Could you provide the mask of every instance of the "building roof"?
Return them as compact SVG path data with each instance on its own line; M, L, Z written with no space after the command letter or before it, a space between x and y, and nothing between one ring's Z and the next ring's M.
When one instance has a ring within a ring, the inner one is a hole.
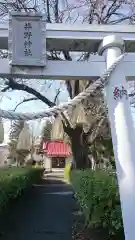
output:
M72 153L69 145L64 143L63 141L47 141L49 142L44 142L43 145L43 151L48 155L46 156L53 157L68 157L72 155Z

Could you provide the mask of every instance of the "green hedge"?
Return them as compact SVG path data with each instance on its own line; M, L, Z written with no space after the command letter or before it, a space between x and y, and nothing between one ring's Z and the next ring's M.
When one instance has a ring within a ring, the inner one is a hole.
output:
M73 170L72 172L71 170L71 175L70 179L72 184L75 191L75 194L79 202L85 217L86 222L85 223L88 227L101 228L99 227L108 229L110 235L111 234L115 234L119 232L123 229L122 222L122 218L120 204L118 189L116 177L113 175L106 172L102 170L95 171L87 170L83 171L79 170Z
M11 200L16 198L20 195L21 195L24 190L42 177L43 171L43 169L36 168L14 167L7 167L5 168L0 168L0 212L8 208L8 205Z

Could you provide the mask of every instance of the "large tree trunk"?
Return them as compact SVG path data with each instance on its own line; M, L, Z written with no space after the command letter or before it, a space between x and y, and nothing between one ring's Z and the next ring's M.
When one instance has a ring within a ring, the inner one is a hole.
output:
M90 161L88 156L89 152L89 149L87 139L87 135L84 133L83 128L81 124L78 124L74 129L69 127L65 127L65 130L68 135L70 138L72 151L73 155L74 165L76 169L84 169L89 167L90 169L91 165L91 161Z

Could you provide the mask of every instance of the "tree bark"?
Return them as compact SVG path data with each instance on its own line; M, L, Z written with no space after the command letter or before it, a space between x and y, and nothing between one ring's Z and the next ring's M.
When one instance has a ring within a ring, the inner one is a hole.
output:
M87 134L85 134L83 130L83 126L80 124L78 124L74 129L69 127L70 126L66 127L64 125L64 129L66 133L67 133L70 138L72 151L74 163L74 167L77 169L84 169L89 167L90 169L91 167L91 162L88 156L89 152L89 149L87 139Z

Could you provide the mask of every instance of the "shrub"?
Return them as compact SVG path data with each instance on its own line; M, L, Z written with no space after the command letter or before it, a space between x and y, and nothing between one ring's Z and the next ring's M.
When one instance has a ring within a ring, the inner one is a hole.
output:
M7 208L9 203L11 200L16 198L20 195L21 195L24 190L35 182L40 179L43 173L43 169L39 169L19 167L8 167L6 168L1 168L0 171L0 212Z
M106 228L109 230L109 234L116 234L116 233L121 231L123 227L122 224L122 219L118 189L117 183L116 176L108 173L102 170L95 171L89 170L83 170L85 171L77 170L73 170L71 173L71 182L75 191L75 194L79 202L85 217L85 223L88 227L92 227L96 228L97 227Z

